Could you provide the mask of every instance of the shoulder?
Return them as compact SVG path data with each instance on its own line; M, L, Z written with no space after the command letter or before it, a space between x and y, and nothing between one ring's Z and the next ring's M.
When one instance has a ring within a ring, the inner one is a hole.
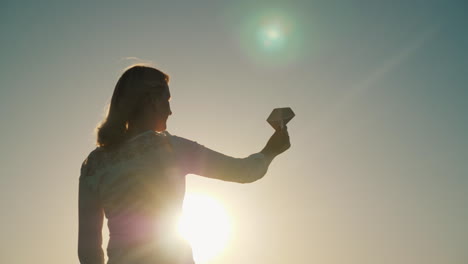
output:
M165 131L166 136L175 150L184 151L192 151L197 149L203 146L198 143L195 141L182 137L175 135L171 135L170 133L166 132Z
M176 135L173 135L167 131L160 132L152 131L154 130L149 130L147 131L142 133L127 140L125 144L129 145L132 144L137 144L143 142L148 142L146 143L153 142L169 142L175 144L197 144L196 142Z
M175 135L172 135L167 132L166 131L166 136L171 142L184 144L185 143L191 143L193 144L197 142L190 140L186 138Z
M103 155L104 150L102 148L98 147L97 147L88 154L84 160L81 165L80 178L88 176L92 174L93 174L93 169L95 165L99 159L99 157Z

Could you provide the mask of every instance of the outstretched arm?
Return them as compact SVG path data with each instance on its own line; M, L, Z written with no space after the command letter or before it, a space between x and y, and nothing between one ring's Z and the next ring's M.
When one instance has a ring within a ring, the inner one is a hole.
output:
M286 129L284 130L275 132L261 152L253 154L245 158L234 158L212 150L196 143L182 138L175 137L175 147L179 152L179 157L181 157L182 167L186 170L185 172L199 175L207 177L231 182L248 183L255 181L263 177L267 171L269 165L275 157L290 147L289 136Z
M243 183L251 183L263 177L267 170L269 164L264 154L259 153L253 154L245 158L234 158L212 150L203 146L199 145L195 151L191 155L187 172L210 178L217 179L225 181Z
M78 246L78 255L81 264L104 264L104 254L102 248L102 230L104 214L99 202L96 192L92 191L83 179L80 177L79 188L79 223Z

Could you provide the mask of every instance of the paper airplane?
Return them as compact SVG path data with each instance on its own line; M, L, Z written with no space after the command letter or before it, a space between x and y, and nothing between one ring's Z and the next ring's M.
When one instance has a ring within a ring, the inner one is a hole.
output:
M286 107L284 108L275 108L271 113L267 119L267 121L275 130L279 130L283 128L290 120L294 118L295 114L294 113L290 107Z

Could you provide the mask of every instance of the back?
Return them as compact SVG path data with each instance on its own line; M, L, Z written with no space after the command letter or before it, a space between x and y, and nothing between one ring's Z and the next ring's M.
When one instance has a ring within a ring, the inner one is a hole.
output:
M185 174L178 168L174 151L169 139L166 135L151 131L147 131L125 142L116 149L109 151L99 148L93 150L83 164L80 178L98 197L108 222L110 237L108 248L109 263L127 263L131 261L155 261L155 258L161 259L161 250L168 254L167 247L177 241L176 228L177 218L180 213L185 189Z

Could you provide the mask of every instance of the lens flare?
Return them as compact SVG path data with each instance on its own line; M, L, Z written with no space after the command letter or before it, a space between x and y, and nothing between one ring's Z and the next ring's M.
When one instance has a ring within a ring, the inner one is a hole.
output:
M300 34L299 21L299 17L294 17L285 9L270 9L254 13L246 18L241 30L240 40L242 48L250 60L256 64L267 67L279 67L286 66L296 61L301 51L302 43L302 34Z
M280 26L272 24L260 29L259 35L260 41L264 46L264 48L269 49L278 49L282 47L284 42L284 35Z

